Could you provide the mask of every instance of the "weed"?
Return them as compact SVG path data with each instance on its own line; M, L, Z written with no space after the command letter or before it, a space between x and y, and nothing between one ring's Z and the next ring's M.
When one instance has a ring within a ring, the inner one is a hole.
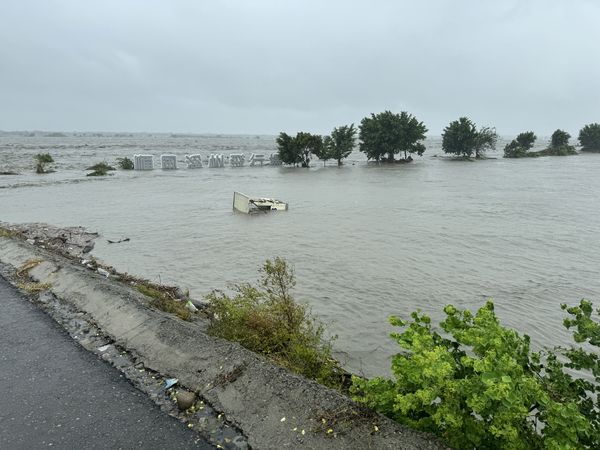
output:
M108 172L110 171L114 171L116 169L105 162L99 162L101 163L96 163L96 164L85 169L88 170L92 170L93 172L87 174L87 176L105 176L109 174Z
M190 321L192 320L192 314L185 306L185 301L177 299L170 293L168 289L161 289L161 287L152 283L141 283L136 285L137 290L144 295L151 298L150 305L165 312L174 314L183 320Z
M208 330L210 334L239 343L250 350L263 354L275 362L293 371L331 387L341 389L344 384L345 373L338 363L331 355L331 339L325 339L324 334L325 330L323 324L313 317L308 306L295 301L289 292L295 284L293 269L289 267L284 259L277 258L273 261L267 260L261 271L262 277L258 288L246 283L235 287L235 296L231 297L219 291L214 291L205 298L209 301L208 310L211 320Z

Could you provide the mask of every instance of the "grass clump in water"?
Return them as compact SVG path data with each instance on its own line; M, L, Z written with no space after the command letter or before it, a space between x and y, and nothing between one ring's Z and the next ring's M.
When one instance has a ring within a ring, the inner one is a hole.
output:
M324 337L324 325L313 316L308 305L297 303L289 292L295 284L294 271L284 259L278 257L273 261L267 260L261 270L262 276L257 287L246 283L234 287L235 296L231 297L220 291L214 291L206 297L208 304L207 310L211 319L208 332L213 335L236 342L253 351L264 355L278 364L306 377L331 387L340 389L344 387L345 372L331 355L333 337L328 339Z
M181 319L188 321L192 321L192 314L185 306L185 301L176 299L168 290L162 289L159 285L155 285L151 283L141 283L136 285L137 290L144 295L151 298L150 305L165 312L177 315Z
M133 170L134 168L134 164L133 162L130 158L124 157L120 158L117 158L117 162L120 169L125 170Z
M117 169L109 165L105 162L101 162L87 168L85 169L88 170L92 170L92 172L87 174L86 176L104 176L109 175L109 171L113 171Z

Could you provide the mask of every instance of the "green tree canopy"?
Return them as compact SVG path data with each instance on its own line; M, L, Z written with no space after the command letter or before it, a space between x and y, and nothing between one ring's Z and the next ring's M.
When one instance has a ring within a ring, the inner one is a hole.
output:
M532 148L537 138L537 137L533 131L529 131L527 132L523 132L518 135L515 140L520 146L526 150L528 150Z
M596 123L592 123L584 126L579 133L579 141L582 147L582 151L593 151L600 152L600 124Z
M552 134L551 139L550 148L556 149L558 148L565 147L569 145L569 140L571 136L568 132L558 129Z
M426 149L422 142L425 138L425 134L428 130L425 125L410 114L404 111L399 114L395 114L389 111L385 111L376 115L374 114L361 120L359 136L360 140L360 151L366 154L368 158L379 161L387 155L387 160L393 163L395 154L404 152L404 159L409 161L408 154L417 153L420 157Z
M469 157L475 154L476 157L480 157L482 153L489 149L494 149L497 142L497 134L494 128L488 127L484 127L479 131L474 123L468 117L462 117L450 123L444 130L442 137L442 149L447 153Z
M282 131L276 140L278 148L279 157L283 163L296 165L300 164L304 167L309 167L311 154L317 155L321 155L323 151L323 140L321 136L305 132L298 132L294 138L283 132Z
M326 136L323 141L325 157L319 157L325 160L331 158L337 160L338 165L342 165L342 160L348 157L353 150L355 145L355 140L357 131L353 124L334 128L330 136Z

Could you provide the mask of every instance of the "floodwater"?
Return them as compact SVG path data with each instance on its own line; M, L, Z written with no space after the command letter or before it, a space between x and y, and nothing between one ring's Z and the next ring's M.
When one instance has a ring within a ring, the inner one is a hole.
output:
M386 318L391 315L406 316L417 307L439 321L446 303L475 309L492 297L503 323L531 336L534 346L568 344L571 339L562 326L561 302L573 304L585 297L600 305L600 154L513 160L502 159L500 153L489 153L490 159L471 162L442 157L439 138L429 138L425 155L406 165L368 165L361 153L353 153L344 167L313 161L313 168L255 167L185 170L185 153L275 152L274 136L188 136L184 137L135 135L130 137L34 137L0 136L0 171L17 170L21 175L0 177L0 221L16 223L38 221L64 226L81 225L102 235L92 253L116 268L154 280L188 287L195 297L235 283L257 280L257 270L268 257L283 256L296 267L296 299L308 302L334 335L336 352L349 369L369 375L388 375L391 357L397 350ZM85 178L85 166L104 160L112 163L117 156L131 156L135 153L176 153L182 168L176 171L120 172L108 178ZM274 196L290 203L290 211L251 216L231 212L233 190L259 196ZM57 162L55 174L33 175L32 155L48 151ZM126 237L132 241L112 245L105 242Z

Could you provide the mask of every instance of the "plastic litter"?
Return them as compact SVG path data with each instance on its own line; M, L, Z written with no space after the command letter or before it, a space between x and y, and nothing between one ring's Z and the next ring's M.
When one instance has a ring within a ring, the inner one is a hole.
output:
M97 271L100 274L108 278L110 274L109 272L102 268L98 268Z
M167 390L171 388L177 384L178 383L178 379L176 378L165 379L165 389Z
M198 311L198 308L189 300L188 300L185 305L186 309L193 313Z

